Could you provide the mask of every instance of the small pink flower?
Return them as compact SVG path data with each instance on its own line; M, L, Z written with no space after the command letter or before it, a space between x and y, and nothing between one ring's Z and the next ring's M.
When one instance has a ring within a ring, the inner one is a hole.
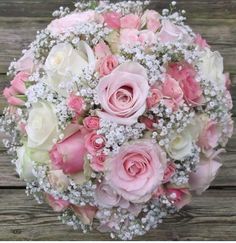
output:
M55 199L52 195L48 194L46 194L46 199L48 203L52 208L55 212L61 212L65 211L69 206L71 204L67 201L60 199Z
M155 129L154 128L153 125L154 121L151 119L147 117L143 116L140 118L140 122L144 124L145 124L146 128L146 129L151 130Z
M209 48L209 46L206 40L202 38L203 37L199 34L197 34L194 41L201 49Z
M136 29L122 29L120 32L120 41L121 45L130 46L130 47L134 46L138 44L140 44L139 37L139 31Z
M98 63L98 69L99 73L101 76L105 76L111 73L118 65L119 64L118 61L117 57L113 55L108 55L110 56L107 56L101 59Z
M90 133L91 134L86 135L85 140L85 146L89 153L93 155L97 155L95 154L102 149L105 145L105 138L101 135L97 134L95 130L94 132Z
M150 95L147 99L147 108L150 109L159 103L162 98L162 94L160 90L155 88L153 88L150 90L151 96Z
M161 26L160 20L160 16L161 17L159 13L153 10L146 10L143 16L142 17L142 24L147 26L147 29L155 33Z
M139 42L144 46L151 46L156 43L157 43L157 37L155 33L149 30L142 30L141 32L140 30L139 37Z
M173 162L168 164L166 169L164 173L163 183L165 184L165 183L169 182L173 175L175 174L176 168L175 164Z
M109 28L116 29L120 29L121 25L120 21L121 15L119 13L113 12L108 12L104 14L103 13L104 21L107 25Z
M97 210L97 208L89 205L84 206L80 206L72 205L71 207L76 215L80 218L81 222L86 225L90 225L92 224L96 214Z
M68 107L79 115L80 115L84 112L85 108L85 103L83 98L75 95L71 94L68 100Z
M110 49L108 45L106 44L104 44L106 43L102 41L98 43L95 47L95 54L97 58L97 59L101 59L112 54Z
M131 29L139 29L141 24L141 21L139 16L134 14L129 14L125 16L120 19L121 27L121 28L126 29L124 28Z
M93 156L93 157L90 162L90 165L93 170L97 172L103 172L104 170L104 163L106 159L106 155L102 153L102 154L97 155Z
M50 156L52 163L53 167L56 169L61 170L66 174L74 174L83 171L84 161L84 157L87 151L84 144L84 134L80 131L79 131L71 135L60 142L54 145L52 150L50 152Z
M100 118L95 116L88 116L90 117L86 117L83 121L83 124L84 126L88 131L97 130L100 128Z

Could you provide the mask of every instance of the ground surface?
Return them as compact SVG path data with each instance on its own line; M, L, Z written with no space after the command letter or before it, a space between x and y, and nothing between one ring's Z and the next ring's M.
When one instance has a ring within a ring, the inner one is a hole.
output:
M138 239L147 240L236 240L236 132L227 147L228 153L223 156L224 165L212 186L202 197L194 197L192 204L182 210L180 214L168 219L156 230ZM54 213L45 205L38 205L35 201L24 194L24 184L18 178L13 167L10 163L10 159L1 143L0 148L0 240L108 240L108 236L95 232L84 235L74 231L70 228L61 224ZM25 47L33 40L37 30L44 28L51 18L51 12L58 7L73 2L69 0L0 0L0 86L1 92L7 83L6 71L10 61L15 57L19 57L21 49ZM189 17L188 23L198 32L203 34L207 39L214 49L218 49L225 58L225 69L230 72L233 83L232 93L236 99L236 0L179 0L178 5L186 10ZM153 7L159 10L167 6L168 1L164 0L153 1ZM4 99L0 95L0 113L5 105ZM236 115L236 107L233 114Z

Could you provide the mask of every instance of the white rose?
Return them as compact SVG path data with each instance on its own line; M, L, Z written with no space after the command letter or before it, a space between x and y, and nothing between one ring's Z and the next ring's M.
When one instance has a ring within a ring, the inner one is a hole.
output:
M80 40L76 50L70 43L62 43L58 44L52 48L46 60L45 64L45 68L47 75L46 79L43 81L51 88L63 96L68 96L65 88L70 81L75 77L79 77L82 73L83 70L88 68L95 71L95 57L93 51L86 42Z
M39 102L35 104L34 104L29 113L29 116L26 127L26 131L28 136L28 144L27 144L29 148L35 148L48 151L52 148L53 144L53 140L58 138L58 121L55 113L54 108L51 104L44 102Z
M182 133L174 135L168 147L167 146L167 151L170 157L176 160L181 160L185 158L186 156L190 155L193 148L193 138L191 133L189 129L185 129Z
M224 70L223 58L218 51L213 52L209 49L205 49L207 50L204 52L199 64L200 71L204 79L213 83L214 84L216 84L219 89L225 89L225 76L223 72Z

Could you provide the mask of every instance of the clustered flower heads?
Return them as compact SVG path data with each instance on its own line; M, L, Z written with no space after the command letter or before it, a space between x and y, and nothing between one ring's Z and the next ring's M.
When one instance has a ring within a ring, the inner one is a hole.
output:
M10 86L3 91L9 105L4 111L4 116L1 120L1 128L8 136L3 142L14 157L13 162L21 178L27 182L27 194L33 194L39 202L46 201L56 212L60 212L62 221L67 224L86 232L96 227L100 232L109 232L112 238L127 240L157 227L168 214L173 214L190 202L192 192L201 193L207 189L221 166L219 155L232 135L233 123L231 118L232 100L229 90L230 84L229 75L223 71L223 59L219 53L211 51L210 47L200 35L194 33L185 23L184 11L175 10L176 2L172 2L169 9L165 9L161 14L153 10L149 10L147 1L126 1L113 4L108 1L75 3L75 10L71 12L68 8L61 8L54 12L55 19L42 31L38 32L36 39L23 54L21 58L10 65L9 74L14 77Z

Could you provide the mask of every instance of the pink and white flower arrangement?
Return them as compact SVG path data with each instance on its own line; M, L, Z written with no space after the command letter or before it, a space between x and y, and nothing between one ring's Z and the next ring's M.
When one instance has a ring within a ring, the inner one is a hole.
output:
M161 14L154 10L146 10L148 1L126 1L113 4L106 1L99 3L93 1L85 3L75 3L75 10L71 13L66 7L54 12L55 19L41 32L19 60L11 64L8 74L13 76L10 86L3 91L9 106L4 111L4 116L1 120L1 129L10 137L3 142L14 157L13 161L21 178L27 183L27 192L34 195L39 202L46 200L53 210L61 213L62 221L86 232L92 228L94 221L98 222L98 230L110 233L112 238L116 237L125 240L141 235L154 228L169 214L175 213L191 201L191 196L195 191L198 195L208 188L222 165L219 156L233 132L233 122L231 118L232 100L229 90L230 84L229 74L224 73L223 60L220 53L212 51L206 41L199 34L195 34L185 23L184 12L174 12L175 2L171 4L171 10L164 9Z

